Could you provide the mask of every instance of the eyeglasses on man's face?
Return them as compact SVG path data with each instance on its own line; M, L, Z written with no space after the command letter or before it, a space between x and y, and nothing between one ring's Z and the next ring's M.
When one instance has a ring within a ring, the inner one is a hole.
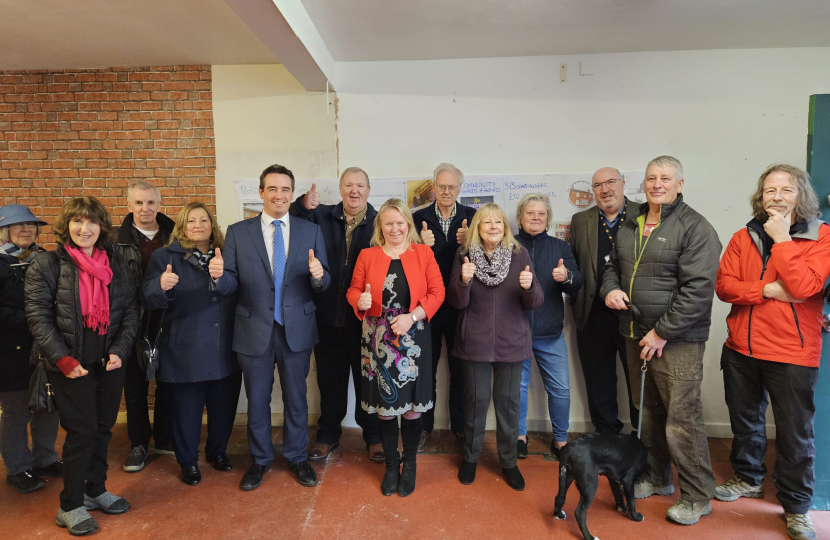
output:
M436 191L441 193L445 192L449 193L453 193L459 189L458 186L446 185L436 185L435 188Z
M613 189L617 183L621 181L620 179L613 178L606 181L592 184L592 189L597 192L601 191L603 186L607 186L609 189Z

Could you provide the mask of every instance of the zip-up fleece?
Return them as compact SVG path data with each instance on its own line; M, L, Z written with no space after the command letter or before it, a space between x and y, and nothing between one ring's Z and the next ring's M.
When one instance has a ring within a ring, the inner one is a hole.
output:
M763 260L763 250L760 235L749 226L735 233L729 243L721 261L717 276L716 293L722 301L733 304L727 319L728 335L725 346L741 354L759 359L811 367L819 367L822 342L821 334L824 284L830 274L830 226L818 219L807 223L807 231L791 234L793 240L773 245L767 260ZM790 294L804 302L785 302L763 298L763 286L781 279Z
M649 205L645 203L631 210L632 217L621 224L616 243L605 266L600 296L604 299L610 291L620 289L626 292L631 304L628 309L618 311L621 333L630 338L640 339L652 329L663 339L670 341L707 341L711 322L711 312L720 252L722 247L715 230L704 217L683 202L682 193L671 205L661 205L659 222L647 238L642 236Z

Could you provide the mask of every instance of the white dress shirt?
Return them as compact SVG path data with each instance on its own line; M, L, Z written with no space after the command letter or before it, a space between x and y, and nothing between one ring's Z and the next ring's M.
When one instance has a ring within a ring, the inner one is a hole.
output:
M275 227L273 218L263 211L261 214L261 226L264 240L272 273L273 275L273 244ZM282 231L285 250L286 262L289 248L290 230L289 214L287 213L281 218L282 224Z

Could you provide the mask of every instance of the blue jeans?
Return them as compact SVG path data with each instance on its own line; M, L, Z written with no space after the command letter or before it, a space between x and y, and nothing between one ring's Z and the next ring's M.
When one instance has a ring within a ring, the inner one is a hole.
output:
M533 339L532 344L533 351L548 397L548 405L554 439L557 442L566 442L569 423L569 409L570 405L568 357L567 346L563 335L556 339ZM520 417L519 422L519 436L527 435L526 422L528 407L528 388L530 377L531 358L524 360L521 384Z

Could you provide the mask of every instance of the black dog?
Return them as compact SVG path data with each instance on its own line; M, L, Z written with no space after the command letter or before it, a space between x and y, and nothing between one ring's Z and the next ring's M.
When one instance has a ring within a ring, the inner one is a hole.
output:
M579 437L566 444L560 452L559 490L555 502L554 519L565 519L565 514L562 510L568 489L574 480L580 493L580 499L575 511L575 517L585 540L598 540L589 532L586 522L587 511L593 500L597 490L599 480L598 475L605 475L608 479L615 499L617 511L628 512L630 519L638 522L644 519L635 507L634 483L647 468L647 451L638 438L628 435L616 435L597 433L591 433ZM623 499L623 491L627 504Z

